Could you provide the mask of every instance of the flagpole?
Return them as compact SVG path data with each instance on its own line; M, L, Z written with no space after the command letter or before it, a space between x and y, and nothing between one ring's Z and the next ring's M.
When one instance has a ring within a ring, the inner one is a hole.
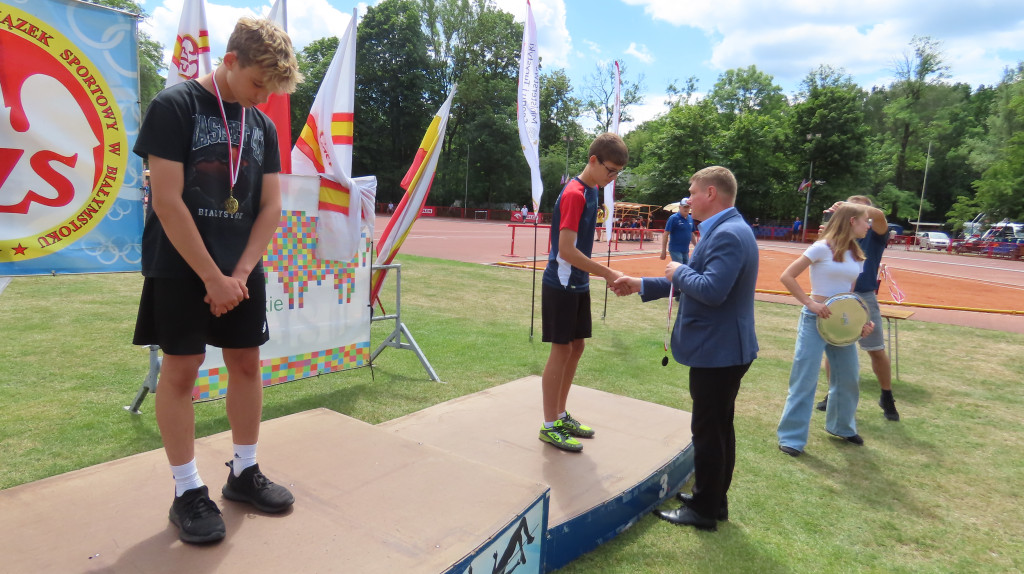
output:
M614 180L605 186L604 191L605 205L607 209L607 216L606 223L608 248L606 266L610 268L611 244L611 237L614 226L614 200L615 182ZM615 85L613 114L611 120L611 131L618 136L621 111L620 100L621 79L619 62L615 61ZM602 313L602 321L606 316L609 286L606 281L606 286L604 300L604 307Z
M533 270L531 301L531 316L529 342L533 341L534 322L535 310L536 293L537 255L537 248L538 226L539 211L535 212L534 227L534 248L532 264Z
M534 251L533 294L531 298L531 320L529 340L533 341L533 323L535 300L537 249L537 219L540 209L540 202L543 191L539 154L541 118L540 105L539 55L536 28L530 0L527 0L527 11L523 37L521 46L517 96L517 119L520 142L531 173L531 193L534 216Z

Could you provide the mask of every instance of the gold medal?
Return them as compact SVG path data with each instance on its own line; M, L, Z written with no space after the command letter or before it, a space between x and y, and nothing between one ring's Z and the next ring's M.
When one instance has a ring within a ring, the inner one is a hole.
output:
M230 216L238 213L239 205L237 199L233 197L233 188L239 176L245 137L245 107L242 107L240 121L239 145L236 162L232 162L231 136L229 123L217 82L215 72L211 77L215 93L216 93L226 136L226 143L228 148L227 159L229 175L229 197L224 204L224 209Z

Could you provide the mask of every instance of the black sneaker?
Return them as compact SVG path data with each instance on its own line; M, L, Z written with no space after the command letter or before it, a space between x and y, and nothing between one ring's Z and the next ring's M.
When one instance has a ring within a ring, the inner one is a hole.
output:
M827 405L828 397L826 396L823 400L817 403L816 408L817 410L822 411L826 411L827 409Z
M181 496L176 496L169 513L169 518L172 523L179 528L179 537L183 542L196 544L220 541L225 537L225 525L218 507L209 497L206 485L185 491Z
M900 420L900 416L895 406L895 402L891 394L882 394L879 400L879 405L882 409L885 417L888 420L897 422Z
M233 471L229 469L229 475L226 483L222 489L223 496L230 500L250 503L259 510L269 513L279 513L288 509L294 502L293 496L288 489L267 479L257 464L243 470L239 476L235 477ZM231 469L233 464L229 461L225 464Z

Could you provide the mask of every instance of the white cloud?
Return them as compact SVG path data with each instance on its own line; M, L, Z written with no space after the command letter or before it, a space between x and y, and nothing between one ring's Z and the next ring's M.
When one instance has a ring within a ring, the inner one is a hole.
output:
M747 0L696 0L685 2L674 0L621 0L627 4L643 7L645 14L654 20L702 30L712 44L712 54L708 65L719 71L753 64L785 84L795 85L811 70L822 64L844 69L863 85L891 80L894 61L908 52L913 36L928 36L943 43L943 57L950 66L951 80L967 82L975 86L981 83L992 84L1000 78L1003 69L1016 63L1012 56L1021 54L1020 38L1024 36L1024 3L1019 0L990 0L980 3L951 0L935 0L925 5L919 0L864 0L857 2L825 2L805 0L781 0L774 2Z
M643 95L644 100L643 104L630 106L628 110L634 121L629 122L624 122L620 124L620 134L625 135L643 123L656 118L668 112L669 108L666 102L669 97L663 92L648 92Z
M313 41L324 37L341 36L351 17L351 12L341 11L330 5L327 0L301 0L288 3L288 29L295 49L300 50ZM238 19L244 16L264 17L270 10L272 2L254 3L254 8L242 8L207 2L206 7L207 24L210 30L210 45L213 64L224 55L227 41ZM150 18L140 24L140 28L164 46L164 62L169 63L170 55L174 45L184 0L164 0L161 4L152 9ZM367 3L358 3L359 15L365 14Z
M569 64L569 57L572 51L572 39L566 24L566 9L564 0L534 0L531 4L538 37L538 47L542 65L545 69L566 68ZM495 5L503 11L512 14L517 22L526 22L526 3L522 0L495 0Z
M653 63L655 59L646 46L642 45L638 46L635 42L631 42L625 53L633 56L642 62L648 64Z

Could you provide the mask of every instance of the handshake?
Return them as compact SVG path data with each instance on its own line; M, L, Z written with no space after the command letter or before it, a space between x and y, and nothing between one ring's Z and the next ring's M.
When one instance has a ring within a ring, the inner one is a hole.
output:
M605 277L608 282L608 287L618 296L625 296L639 292L642 285L642 279L637 277L630 276L619 273L613 280L608 280L611 278ZM666 266L665 273L666 278L671 281L676 269L682 264L672 261Z

